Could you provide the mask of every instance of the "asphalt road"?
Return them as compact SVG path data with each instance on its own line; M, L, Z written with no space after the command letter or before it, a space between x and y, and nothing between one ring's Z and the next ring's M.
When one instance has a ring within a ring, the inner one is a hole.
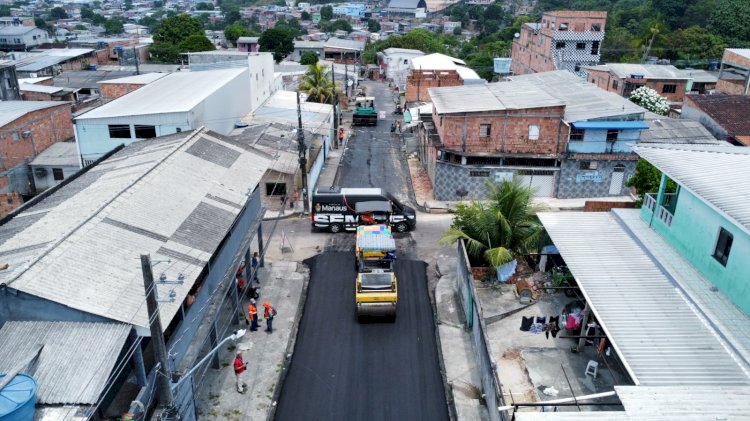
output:
M395 106L390 90L385 82L363 81L360 85L365 87L367 96L374 96L376 109L386 111L387 120L379 120L377 126L352 126L353 133L347 144L347 149L343 157L343 162L338 178L338 184L343 187L377 187L386 189L400 200L408 202L409 196L408 177L400 156L400 141L389 132L392 121L403 117L392 114Z
M354 257L352 252L328 252L305 261L312 268L308 294L289 371L283 384L275 418L280 421L293 420L422 420L439 421L448 419L443 383L439 367L433 315L428 296L425 266L423 262L411 260L397 260L396 271L399 282L399 299L396 323L373 323L361 324L356 321L354 301Z

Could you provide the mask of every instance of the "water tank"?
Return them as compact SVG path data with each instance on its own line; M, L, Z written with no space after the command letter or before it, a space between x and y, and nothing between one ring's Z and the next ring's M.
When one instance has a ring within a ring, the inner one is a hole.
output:
M23 374L17 374L11 381L11 382L0 391L0 421L29 421L33 420L34 416L36 392L37 386L35 380L30 376ZM5 374L0 374L0 383L4 380Z

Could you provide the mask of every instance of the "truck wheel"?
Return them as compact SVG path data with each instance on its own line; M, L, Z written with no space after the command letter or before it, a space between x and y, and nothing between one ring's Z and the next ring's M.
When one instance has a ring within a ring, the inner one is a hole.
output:
M337 233L341 232L343 227L338 223L333 223L329 225L329 231L332 233Z
M406 222L399 222L394 227L397 232L402 233L408 231L408 224L407 226Z

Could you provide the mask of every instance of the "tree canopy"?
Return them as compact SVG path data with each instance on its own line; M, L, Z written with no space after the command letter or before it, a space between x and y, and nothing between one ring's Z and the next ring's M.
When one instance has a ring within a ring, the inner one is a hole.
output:
M158 28L153 38L155 43L159 43L164 42L176 45L194 34L203 34L204 29L202 23L197 19L185 14L179 14L165 19Z
M187 52L208 51L215 49L214 45L205 35L204 28L201 21L186 14L179 14L170 16L163 20L156 30L154 36L154 42L150 48L150 53L153 61L159 63L178 63L180 58L179 54Z
M232 44L236 44L236 42L240 37L247 36L251 36L251 31L240 22L236 22L224 28L224 33L226 40L232 43Z
M61 7L55 7L50 10L50 17L54 19L64 19L68 18L67 12Z
M306 51L302 53L300 60L300 64L305 65L310 65L318 63L319 59L317 54L315 52L311 51Z
M333 10L332 6L328 5L327 6L323 6L320 10L321 20L331 20L333 17Z
M115 35L120 34L124 32L124 28L123 21L117 18L113 18L106 21L104 24L105 31L107 35Z
M267 30L262 33L259 39L259 45L260 51L272 52L277 63L289 54L294 51L293 37L291 33L286 29L273 28Z
M211 51L217 49L214 45L205 35L201 34L193 34L188 37L179 44L178 48L181 53L190 52Z

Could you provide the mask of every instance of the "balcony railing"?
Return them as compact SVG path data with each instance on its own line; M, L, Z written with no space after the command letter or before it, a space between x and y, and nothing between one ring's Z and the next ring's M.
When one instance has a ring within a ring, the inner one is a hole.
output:
M674 215L665 208L666 207L660 206L657 215L658 219L664 223L667 227L671 227L672 220Z
M655 212L656 202L654 195L650 193L648 193L644 195L644 197L643 206L650 210L651 212Z
M568 152L575 153L633 153L629 146L630 143L637 143L638 140L601 141L595 141L589 140L583 141L569 140L567 148Z

